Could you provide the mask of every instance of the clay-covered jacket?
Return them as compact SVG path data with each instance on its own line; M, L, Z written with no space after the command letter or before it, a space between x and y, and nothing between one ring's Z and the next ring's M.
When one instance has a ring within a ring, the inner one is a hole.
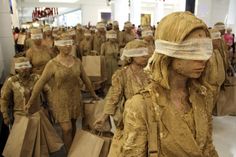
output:
M122 156L125 157L218 157L217 153L212 143L212 121L211 112L213 97L212 93L207 91L206 87L199 85L194 85L189 88L189 94L190 92L189 101L192 106L191 110L185 114L178 111L170 101L169 96L169 90L162 87L156 83L153 83L143 91L133 97L126 102L124 112L124 141L122 149Z

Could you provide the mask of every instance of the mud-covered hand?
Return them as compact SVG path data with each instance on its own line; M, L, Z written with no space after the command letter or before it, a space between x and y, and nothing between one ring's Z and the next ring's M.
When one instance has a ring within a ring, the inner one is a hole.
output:
M93 95L93 99L96 101L98 101L102 98L98 97L95 93L95 95Z
M4 120L4 124L8 126L10 123L10 118L9 117L5 117Z
M102 129L104 126L106 121L109 117L109 115L107 114L102 115L98 120L96 120L94 124L93 124L95 129L98 130L102 130Z
M29 110L32 105L29 101L24 107L24 111L27 113L29 113Z

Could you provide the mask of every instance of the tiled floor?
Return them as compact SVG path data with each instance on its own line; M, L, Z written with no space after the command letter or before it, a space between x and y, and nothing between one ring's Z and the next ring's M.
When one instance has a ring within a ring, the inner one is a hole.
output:
M223 117L214 117L213 124L213 141L217 151L219 155L219 157L236 157L236 116L225 116Z

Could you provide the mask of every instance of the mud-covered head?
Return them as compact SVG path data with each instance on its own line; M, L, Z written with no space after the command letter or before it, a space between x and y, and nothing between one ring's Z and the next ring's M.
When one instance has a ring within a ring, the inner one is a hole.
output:
M155 33L155 50L150 67L152 74L152 78L165 88L169 88L169 77L168 79L170 69L174 70L178 73L188 78L199 78L204 70L206 62L211 56L213 50L212 45L212 41L210 38L210 34L207 25L201 20L189 12L175 12L164 17L160 22Z
M121 58L125 63L123 64L127 65L135 62L135 63L140 65L142 66L146 66L148 59L149 55L149 51L148 46L146 42L142 40L137 39L135 40L128 42L123 50L123 52Z

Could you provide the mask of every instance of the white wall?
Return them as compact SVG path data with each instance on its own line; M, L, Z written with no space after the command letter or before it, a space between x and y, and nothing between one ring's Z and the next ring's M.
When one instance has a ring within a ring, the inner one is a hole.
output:
M12 22L12 26L17 27L21 26L19 24L19 16L17 6L17 1L16 0L12 0L12 4L13 14L11 14Z
M11 28L11 19L10 12L9 1L7 0L1 0L0 3L0 25L1 23L0 32L0 43L2 46L2 56L1 63L3 59L4 67L4 69L2 78L0 78L0 83L2 83L3 79L7 77L9 75L11 60L13 57L15 52L14 47L14 43L13 36Z
M228 13L229 7L229 0L196 0L195 11L196 16L200 18L205 21L208 26L211 27L217 22L225 22Z
M230 0L229 9L227 21L227 25L232 28L234 33L236 34L236 0Z
M103 12L111 12L111 10L110 6L102 5L85 4L83 4L81 5L82 17L82 23L83 25L87 25L89 21L91 25L97 25L95 24L99 21L101 21L101 17L100 13Z

